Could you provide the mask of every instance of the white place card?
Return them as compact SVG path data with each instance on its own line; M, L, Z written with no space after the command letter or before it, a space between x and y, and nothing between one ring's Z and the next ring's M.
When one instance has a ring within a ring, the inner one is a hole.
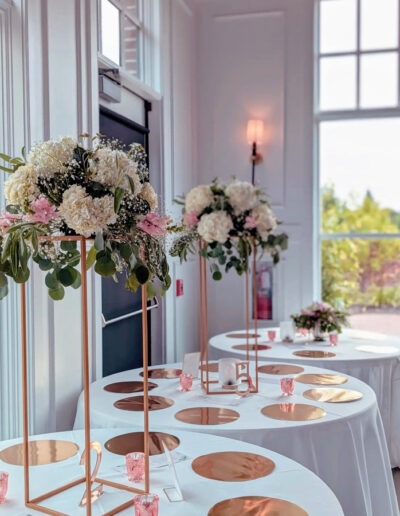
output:
M183 359L182 369L182 373L187 375L191 374L194 379L198 378L200 361L200 352L195 352L193 353L185 353Z
M178 479L174 462L173 458L170 451L167 447L163 441L162 442L163 447L165 455L169 466L170 472L172 473L174 484L174 486L168 486L163 489L167 497L170 502L178 502L184 500L183 496Z

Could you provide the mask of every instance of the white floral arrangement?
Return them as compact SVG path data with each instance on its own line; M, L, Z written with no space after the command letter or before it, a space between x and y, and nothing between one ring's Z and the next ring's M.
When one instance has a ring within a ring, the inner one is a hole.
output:
M173 228L182 234L174 241L169 253L174 257L179 256L182 262L187 259L188 252L196 253L198 241L204 241L204 247L201 251L202 256L212 261L211 268L215 281L222 278L221 266L227 272L233 267L239 275L248 270L249 264L249 258L253 250L253 244L264 252L271 253L274 263L278 263L281 251L287 248L288 238L285 233L275 233L279 223L270 207L262 190L249 182L234 180L228 185L222 184L216 179L209 185L201 185L194 188L183 198L177 202L183 205L183 217L182 226Z
M148 181L147 156L142 146L133 143L126 151L117 140L108 141L99 136L91 139L86 134L81 136L90 148L86 148L74 138L65 137L36 144L26 157L24 149L21 158L14 158L0 153L0 157L7 165L0 168L11 175L4 184L4 194L7 201L6 212L0 216L0 300L8 294L8 276L18 283L25 283L30 276L29 262L31 256L47 274L46 281L50 296L55 300L63 299L66 287L80 288L81 276L76 267L80 264L80 252L76 241L49 241L40 237L63 236L81 236L94 239L94 245L90 250L87 257L89 267L94 266L97 273L105 277L112 276L116 281L119 273L124 275L126 288L135 292L140 285L146 284L149 297L155 297L158 282L162 294L170 287L170 280L165 252L165 236L169 219L158 215L158 196Z

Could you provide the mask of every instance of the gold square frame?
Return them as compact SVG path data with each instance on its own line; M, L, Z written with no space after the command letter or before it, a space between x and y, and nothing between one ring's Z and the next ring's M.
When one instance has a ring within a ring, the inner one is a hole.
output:
M22 355L22 386L23 432L24 502L26 507L53 516L69 516L68 514L53 510L40 504L44 501L49 499L80 484L85 484L87 493L90 493L92 486L90 453L86 453L85 468L85 476L34 498L30 498L29 455L29 438L28 399L27 336L26 313L26 289L25 284L21 284L21 333ZM81 236L45 236L40 238L41 241L74 241L80 243L81 251L81 276L82 280L81 291L82 348L83 368L84 410L85 450L90 450L90 403L88 316L87 269L87 242L91 240ZM126 491L133 494L148 494L150 487L149 460L149 421L148 398L148 346L147 293L145 284L141 287L142 303L142 338L144 397L144 442L145 466L144 489L138 489L97 477L93 481L118 490ZM134 502L134 498L104 513L103 516L113 516L132 506ZM89 495L86 506L86 516L92 516L92 499Z

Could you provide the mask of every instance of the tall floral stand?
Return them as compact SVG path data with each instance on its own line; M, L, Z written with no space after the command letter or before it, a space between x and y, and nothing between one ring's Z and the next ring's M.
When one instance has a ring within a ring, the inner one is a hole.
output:
M25 503L26 507L47 514L57 516L69 516L69 514L55 511L40 504L45 501L80 484L85 484L86 493L90 494L93 482L113 488L134 494L144 494L149 492L150 483L149 466L149 420L148 397L148 347L147 295L146 286L142 286L142 341L144 392L144 442L145 464L145 488L141 490L97 477L92 479L90 452L91 446L90 428L89 367L88 309L87 278L87 238L80 236L55 236L51 237L42 237L42 241L75 241L80 243L81 249L81 275L82 279L81 292L82 347L83 371L84 407L85 457L85 476L34 498L30 497L29 456L28 414L27 349L26 304L26 293L25 284L21 284L21 327L22 349L22 395L23 417L23 456ZM130 507L134 504L133 498L107 512L102 516L111 516L117 514ZM86 516L91 516L93 499L88 495L86 505Z
M200 338L201 376L201 384L203 389L206 394L235 394L235 390L222 389L217 386L219 382L210 378L209 355L208 314L207 268L207 260L202 255L202 250L206 248L206 244L200 240L199 249L199 301L200 309L199 316ZM255 241L253 239L252 248L253 261L251 275L248 269L245 274L245 303L246 325L246 361L245 365L247 370L246 376L250 374L250 351L254 351L254 363L255 369L251 384L247 392L252 393L257 393L259 389L258 364L258 318L257 295L257 282L256 269L257 249ZM250 310L251 303L250 280L250 275L252 284L253 298L254 324L254 337L251 336L250 319L251 321ZM253 338L255 344L250 344L250 338ZM239 374L238 367L236 372Z

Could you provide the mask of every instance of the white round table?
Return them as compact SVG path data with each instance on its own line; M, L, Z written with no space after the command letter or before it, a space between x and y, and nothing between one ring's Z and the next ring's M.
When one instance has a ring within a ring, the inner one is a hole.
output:
M317 342L309 341L303 337L297 336L295 342L291 343L280 342L279 328L262 328L257 333L262 336L258 340L259 344L270 345L272 349L258 350L258 359L262 362L285 362L329 368L362 380L370 386L375 392L385 431L392 467L400 467L400 339L376 333L356 330L344 330L343 334L339 335L339 344L335 347L331 347L328 342ZM229 336L238 333L245 333L241 330L218 335L210 339L210 356L215 359L231 356L244 358L247 352L235 349L234 346L245 343L245 339L238 339ZM335 357L313 358L297 356L292 353L301 350L322 350L335 353ZM277 333L277 338L273 343L268 342L267 329L274 329ZM254 357L255 352L250 352L250 357ZM254 344L255 340L250 338L250 343Z
M150 412L151 425L206 433L238 439L270 449L289 457L315 472L331 488L338 498L347 516L393 516L399 514L383 427L374 392L364 383L349 376L347 383L341 386L359 391L364 395L362 399L349 403L322 403L306 400L301 394L312 386L296 382L295 395L289 399L295 404L306 403L321 407L326 411L327 415L321 419L310 421L282 421L264 416L260 411L265 405L283 403L288 398L282 398L279 383L280 376L260 374L260 393L241 400L236 395L208 396L203 393L197 379L191 392L179 393L179 379L150 379L158 385L149 394L170 398L175 402L171 407ZM115 382L141 380L140 370L132 370L107 377L91 385L91 419L93 427L114 427L129 426L141 419L141 413L118 409L113 405L117 401L137 394L122 394L105 391L104 387ZM227 424L213 425L186 424L176 419L175 414L182 409L196 407L224 407L239 412L240 418ZM81 395L78 405L75 428L82 428L83 418L83 399ZM329 373L329 371L306 366L305 373ZM162 367L178 367L174 364Z
M176 463L176 469L184 499L180 502L169 502L162 489L174 484L168 467L159 462L160 456L150 457L151 492L160 495L159 516L206 516L210 508L220 501L233 497L246 496L267 496L286 500L300 506L311 516L321 516L321 507L324 506L324 516L343 516L343 512L334 494L316 475L288 458L263 448L225 438L178 431L173 433L180 439L180 444L171 455L177 458L176 451L184 459ZM191 467L192 460L201 455L222 451L243 451L265 456L275 462L275 468L270 475L258 479L242 482L226 482L207 479L196 474ZM84 445L83 431L73 431L38 436L34 439L58 439L73 441L79 445L81 451L73 457L57 464L37 466L31 467L31 494L35 496L82 476L83 468L79 464L80 455ZM110 453L104 448L104 444L109 438L128 432L127 428L92 430L91 440L99 440L103 448L103 456L99 477L119 483L129 483L124 472L124 457ZM13 466L0 461L0 470L6 470L10 473L9 490L6 504L0 506L1 516L20 516L43 514L24 507L23 478L23 467ZM86 516L86 509L78 507L85 486L80 485L47 501L46 506L70 515ZM104 486L104 493L92 507L92 516L100 516L117 505L129 500L133 495L125 492L119 494L111 488ZM0 442L0 450L19 442L20 440ZM131 507L120 514L126 516L135 514Z

